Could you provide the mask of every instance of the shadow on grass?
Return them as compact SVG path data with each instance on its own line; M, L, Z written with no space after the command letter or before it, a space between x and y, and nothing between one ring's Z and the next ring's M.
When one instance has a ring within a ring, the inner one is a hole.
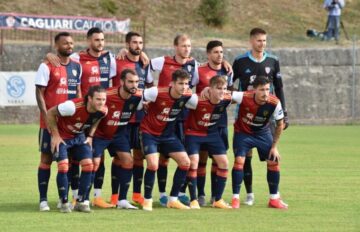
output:
M12 213L12 212L16 213L23 212L30 213L39 212L39 206L37 202L31 203L23 203L17 202L15 203L0 203L0 212Z

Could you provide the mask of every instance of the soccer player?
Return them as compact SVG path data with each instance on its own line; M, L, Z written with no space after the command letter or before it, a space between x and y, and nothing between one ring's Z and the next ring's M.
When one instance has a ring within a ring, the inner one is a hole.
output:
M278 58L270 54L265 51L267 39L266 31L260 28L253 28L250 32L250 40L251 50L242 55L238 56L235 60L233 64L234 75L233 80L234 84L237 79L239 80L239 90L244 91L253 89L253 82L257 76L261 75L269 77L270 81L270 89L271 93L276 95L280 99L284 112L284 119L285 129L289 126L289 122L285 105L285 99L283 89L282 77L280 71L280 67ZM253 205L255 200L252 188L252 166L251 168L252 151L250 150L246 157L244 168L244 180L247 193L247 197L244 203L248 205ZM274 131L275 124L274 122L270 124L273 131Z
M72 53L74 44L71 35L67 32L61 32L55 36L55 48L57 52L56 56L60 59L61 66L55 66L48 62L44 62L39 67L35 79L37 103L40 111L40 120L39 143L41 154L40 164L38 170L38 186L40 194L40 211L49 211L50 209L47 200L47 193L50 174L50 168L52 161L52 154L50 149L51 137L47 128L45 119L47 114L48 109L65 101L81 96L80 87L80 78L82 71L80 64L69 57Z
M88 29L87 36L88 47L86 50L71 54L71 58L78 60L82 66L81 87L82 95L86 94L90 86L101 85L104 89L111 87L111 80L116 74L116 62L114 56L111 52L104 50L105 43L104 34L102 30L96 27ZM92 202L93 205L102 208L110 208L114 205L106 203L101 196L101 191L103 183L105 171L104 160L102 159L94 180L94 198ZM78 186L79 166L78 162L72 160L71 171L72 177L71 186L73 190L73 197L76 198ZM45 58L55 65L58 65L58 59L50 53Z
M239 198L240 188L243 179L244 173L243 169L245 160L245 155L253 148L257 148L258 153L261 161L267 161L267 178L270 195L268 206L272 208L287 209L288 207L281 199L278 191L280 178L280 155L277 148L278 141L283 130L284 122L284 115L280 100L275 96L270 94L271 82L268 77L258 75L252 83L254 91L250 91L242 92L241 96L236 100L240 105L237 119L234 125L233 150L235 157L234 165L232 171L232 182L233 193L232 204L233 208L239 208L240 204ZM276 126L274 134L272 136L269 126L269 121L273 118L276 122Z
M106 94L105 89L100 86L91 86L88 93L84 98L78 98L67 101L51 108L48 112L46 118L49 130L51 134L51 149L55 154L56 159L58 166L57 183L59 195L61 202L60 212L67 213L72 212L67 198L68 188L68 179L67 174L69 166L68 161L68 152L70 148L75 159L79 160L81 167L81 174L79 182L79 187L78 198L73 210L87 213L91 212L89 203L84 202L90 186L93 167L91 147L93 135L100 120L106 116L107 108L105 104L106 98ZM84 131L90 130L86 139Z
M193 101L189 101L187 105L191 110L185 124L185 142L186 150L190 158L190 168L187 177L191 199L190 208L196 209L200 209L199 203L197 199L196 191L197 185L197 172L199 161L199 153L201 147L205 148L212 156L217 165L216 176L214 183L214 193L215 199L213 203L213 207L224 209L232 208L221 198L226 184L228 169L228 160L226 154L226 145L219 132L219 128L218 124L226 111L227 106L231 103L232 99L231 94L227 89L227 76L214 75L210 80L208 91L209 99L205 98L200 98ZM234 94L239 94L238 92L234 92Z
M155 173L158 168L159 162L159 158L157 154L159 150L176 161L178 166L174 175L172 187L169 200L167 203L167 208L186 209L191 209L178 201L178 196L181 185L185 182L186 176L190 163L189 159L182 143L175 133L175 125L182 111L186 104L191 98L195 97L189 88L189 83L190 75L185 71L180 69L173 72L170 87L154 87L144 90L144 100L149 102L148 111L140 125L142 148L146 158L147 166L144 178L144 195L145 199L143 203L143 209L147 211L152 211L152 193L155 177Z
M130 69L124 69L121 73L121 79L120 86L114 87L107 90L107 99L106 103L108 110L108 114L100 123L96 131L93 141L94 165L94 173L99 166L101 157L104 153L104 149L108 149L110 155L114 157L113 166L113 174L120 184L120 194L115 193L118 197L116 204L118 208L131 209L138 209L129 203L126 198L132 175L133 161L130 150L131 149L129 135L127 126L131 117L138 107L142 99L142 90L138 88L139 78L134 70ZM116 185L116 190L119 191L119 184Z
M130 69L134 70L139 78L138 89L145 89L145 87L151 87L152 84L148 82L146 78L147 76L148 66L143 64L139 56L143 53L143 39L139 33L133 32L126 33L126 50L128 51L124 58L125 59L116 59L117 67L117 75L113 79L113 86L120 86L121 74L124 69ZM143 161L144 157L141 151L139 136L139 129L140 123L144 116L144 110L139 110L133 115L129 122L128 126L131 148L133 152L134 165L133 168L133 192L132 199L134 203L141 205L143 201L143 197L141 195L141 188L143 177ZM115 159L113 159L112 168L112 192L111 203L116 205L118 201L119 182L116 176L116 167L115 162L119 162Z
M220 75L226 77L227 81L227 86L232 86L232 73L228 73L223 64L223 46L222 42L217 40L213 40L208 42L206 49L207 53L208 62L203 64L198 68L199 78L196 84L196 93L199 94L207 87L209 86L210 80L214 75ZM198 195L198 199L200 206L206 206L205 195L206 167L208 156L206 149L200 150L200 157L198 170L197 177ZM227 121L227 114L225 110L217 124L221 139L222 139L227 150L229 146L228 140ZM213 162L211 172L211 188L212 190L211 203L213 203L216 183L215 185L217 168L216 166L216 162ZM182 188L183 192L186 191Z

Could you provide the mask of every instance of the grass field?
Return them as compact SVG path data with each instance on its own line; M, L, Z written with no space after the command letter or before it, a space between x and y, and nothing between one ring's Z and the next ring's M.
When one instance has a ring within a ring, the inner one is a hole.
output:
M218 210L208 207L200 210L182 211L166 209L156 206L153 212L135 211L127 211L114 209L106 210L95 209L92 214L75 213L63 215L56 210L57 195L55 181L57 166L53 165L49 191L49 199L52 211L48 213L38 213L38 193L36 180L39 157L37 149L37 137L38 125L0 125L0 178L0 231L89 231L245 231L360 231L360 142L360 126L292 126L284 133L280 143L280 151L282 155L282 168L281 189L282 197L289 205L289 211L282 211L266 208L267 199L266 170L265 165L253 158L254 170L254 189L256 196L256 204L252 207L243 206L238 210ZM107 165L103 195L108 199L110 195L110 166ZM231 180L228 180L224 198L229 201L231 197ZM158 199L158 192L156 186L154 201ZM232 154L229 150L229 157L232 161Z

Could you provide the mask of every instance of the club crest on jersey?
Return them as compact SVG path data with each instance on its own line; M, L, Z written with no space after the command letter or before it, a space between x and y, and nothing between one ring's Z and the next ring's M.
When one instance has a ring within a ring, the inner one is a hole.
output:
M60 76L60 72L57 71L53 74L56 76Z
M206 112L207 111L205 107L201 109L203 110L201 111Z
M265 117L269 114L269 111L264 111L263 114Z
M116 107L113 103L111 106L112 109L116 108Z
M72 72L73 76L77 76L77 70L76 69L72 69Z
M77 117L76 120L79 121L82 119L79 117Z
M188 72L190 73L192 70L192 66L191 65L187 65L187 67L186 67Z
M266 74L269 74L271 70L271 68L269 67L265 67L265 70Z
M48 146L48 143L43 143L43 147L45 150Z
M113 113L112 119L113 118L119 119L120 117L120 111L116 111L114 112Z
M144 75L145 75L145 70L144 69L140 69L141 74Z
M106 57L103 57L103 60L106 65L108 61Z
M130 111L131 110L134 108L134 104L130 104L129 107Z
M166 104L166 102L164 101L160 104L163 106L167 105Z
M219 111L222 112L224 111L224 107L223 106L219 108Z
M66 85L67 81L66 77L61 77L60 79L60 83L61 87L62 85Z
M184 102L182 101L179 102L179 107L183 107L184 106Z

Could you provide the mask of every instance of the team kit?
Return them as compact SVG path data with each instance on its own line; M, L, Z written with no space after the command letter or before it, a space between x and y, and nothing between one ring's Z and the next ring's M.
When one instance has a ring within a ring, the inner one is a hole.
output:
M205 206L221 209L240 209L240 189L243 181L247 194L241 204L252 205L256 202L252 189L252 150L256 148L260 159L267 163L267 179L269 190L268 208L287 209L288 205L282 201L279 191L280 173L280 155L277 147L281 134L289 125L278 58L265 51L266 43L266 32L260 28L253 28L250 33L251 50L237 57L232 65L224 59L222 42L217 40L209 41L206 48L207 61L200 63L191 57L191 39L186 33L174 37L174 55L149 59L143 50L143 39L139 33L129 32L125 37L126 48L122 49L117 56L104 49L105 42L103 30L93 27L87 33L87 49L74 53L74 41L68 32L60 32L54 37L56 53L48 53L40 65L35 78L36 97L40 113L39 148L41 153L38 171L38 184L40 199L39 209L43 212L50 211L47 195L52 162L57 162L56 182L59 198L57 205L58 210L63 213L75 211L90 213L93 207L153 211L153 190L156 178L159 191L158 203L163 207L182 210L199 209ZM105 168L104 161L106 152L111 156L111 198L106 202L102 196ZM228 137L228 109L232 104L236 106L233 138ZM169 159L175 160L176 166L169 192L166 191ZM227 180L231 174L232 196L231 203L222 199ZM210 194L205 194L207 160L211 160ZM230 165L227 154L230 138L233 146L234 163ZM132 196L128 198L128 191L132 186Z

